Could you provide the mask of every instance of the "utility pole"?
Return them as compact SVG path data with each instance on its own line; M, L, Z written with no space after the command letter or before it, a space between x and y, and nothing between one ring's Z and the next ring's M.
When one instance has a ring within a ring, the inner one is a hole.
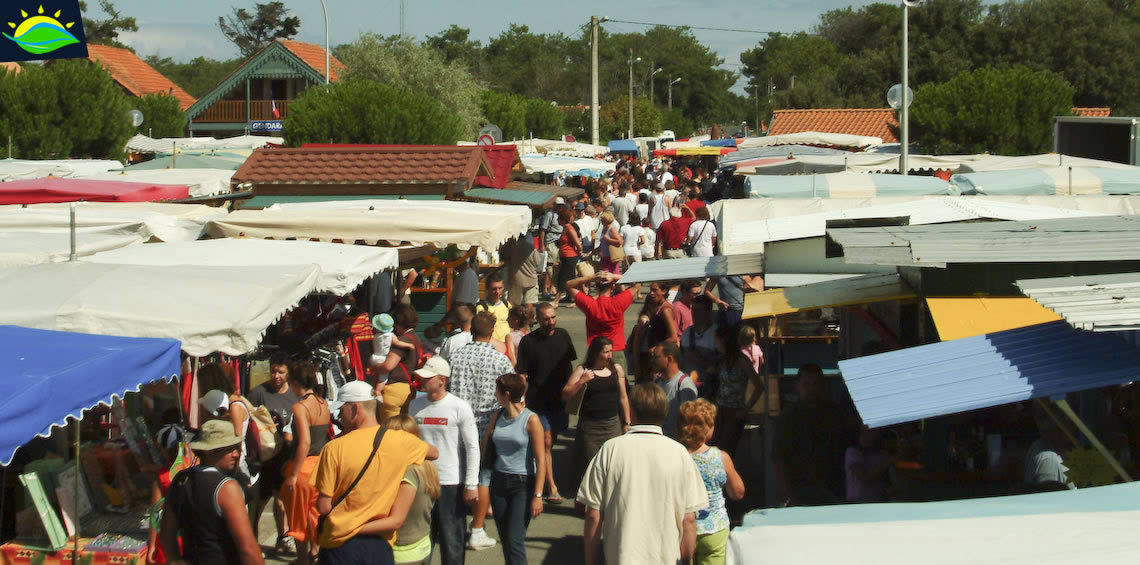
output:
M754 88L755 114L756 118L755 125L755 131L760 133L761 129L760 117L759 102L759 84L756 84Z
M628 113L629 121L629 126L627 139L632 139L634 130L633 105L633 66L634 60L632 46L629 50L629 57L628 61L629 65L629 92L628 96L629 104Z
M672 97L671 93L673 85L682 80L681 76L675 79L674 80L670 74L670 78L668 86L668 110L672 110Z
M899 171L901 175L908 175L909 139L908 69L908 24L910 1L904 0L902 8L902 35L901 58L902 67L901 88L900 129L900 152Z
M592 15L591 20L591 137L591 143L596 146L599 144L599 93L598 70L598 38L599 18Z
M321 0L322 10L324 15L325 31L325 43L324 47L325 51L325 84L328 85L330 81L329 75L330 71L329 31L329 22L325 0ZM248 81L247 84L247 106L249 97L248 94Z
M400 22L400 37L402 38L406 36L406 9L405 0L400 0L400 8L399 12Z
M650 94L649 99L652 106L654 103L654 77L656 73L653 60L650 60L649 68L651 71L649 77L650 84L649 85L649 92Z

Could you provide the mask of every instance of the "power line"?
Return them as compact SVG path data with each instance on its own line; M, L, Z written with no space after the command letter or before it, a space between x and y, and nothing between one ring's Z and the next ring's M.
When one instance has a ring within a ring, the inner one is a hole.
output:
M732 28L707 27L688 25L679 25L621 20L611 18L607 21L619 23L648 26L656 26L672 28L704 30L742 33L761 34L768 35L781 32L755 30Z

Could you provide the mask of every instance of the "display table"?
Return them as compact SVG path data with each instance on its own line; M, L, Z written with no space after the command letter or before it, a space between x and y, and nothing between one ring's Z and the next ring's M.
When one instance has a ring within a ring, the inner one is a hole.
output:
M0 565L20 565L36 563L38 565L68 565L72 563L73 540L69 540L66 547L56 552L49 552L28 548L17 542L10 542L0 546ZM84 551L83 548L95 538L82 537L79 541L79 562L89 565L114 564L133 565L144 565L146 561L147 550L146 546L134 553L127 553L104 551Z

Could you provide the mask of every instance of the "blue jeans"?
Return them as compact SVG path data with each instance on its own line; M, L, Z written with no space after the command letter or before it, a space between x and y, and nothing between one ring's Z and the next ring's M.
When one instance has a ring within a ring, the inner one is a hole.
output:
M357 536L350 539L341 546L336 548L320 548L319 553L319 562L323 565L394 565L394 559L391 547L386 540L379 537L369 536Z
M490 499L506 565L518 565L527 563L525 542L527 529L531 518L530 505L535 492L535 480L533 476L509 474L494 471L490 487Z
M442 565L463 565L465 557L466 509L463 496L464 485L449 485L440 487L440 495L432 510L432 520L431 535L433 542L440 549Z

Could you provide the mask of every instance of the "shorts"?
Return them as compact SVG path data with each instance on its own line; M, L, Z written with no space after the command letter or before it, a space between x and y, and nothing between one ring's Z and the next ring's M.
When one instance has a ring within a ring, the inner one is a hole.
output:
M546 252L548 257L548 263L547 272L551 271L553 266L559 263L560 256L557 242L545 243Z
M674 259L685 258L686 255L683 249L665 249L663 258L668 259Z
M556 435L569 428L569 415L562 411L556 411L536 410L532 410L539 418L544 430Z
M538 290L537 286L532 286L524 287L511 285L508 296L510 301L514 304L519 305L526 305L537 304L539 300Z
M260 474L260 478L255 486L258 490L261 499L266 500L277 495L284 483L284 469L286 465L290 463L292 459L284 448L280 453L263 465Z
M640 254L629 254L628 252L624 260L627 267L634 263L641 262L643 259Z

